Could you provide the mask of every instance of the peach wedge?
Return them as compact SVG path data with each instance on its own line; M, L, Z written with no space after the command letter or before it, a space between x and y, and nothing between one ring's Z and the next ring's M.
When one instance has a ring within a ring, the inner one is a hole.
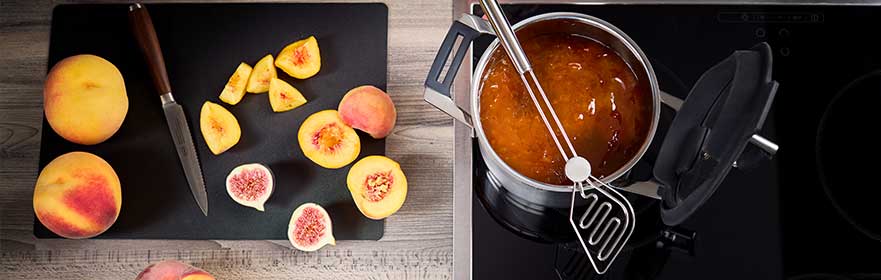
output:
M278 77L274 64L273 55L268 54L257 62L254 67L248 80L246 91L250 93L264 93L270 90L270 80Z
M303 95L295 88L286 82L277 78L273 78L270 83L269 96L270 104L274 112L282 112L290 110L305 104L307 101Z
M321 64L320 53L317 41L313 35L307 38L293 43L285 47L278 55L275 61L275 65L289 75L295 78L301 79L305 79L313 76L320 71Z
M201 108L200 117L200 129L204 139L209 148L214 155L218 155L226 151L240 141L241 129L235 116L222 106L218 104L206 101Z
M241 62L226 84L219 97L220 100L231 105L235 105L240 102L244 95L248 81L252 71L252 68L247 64Z

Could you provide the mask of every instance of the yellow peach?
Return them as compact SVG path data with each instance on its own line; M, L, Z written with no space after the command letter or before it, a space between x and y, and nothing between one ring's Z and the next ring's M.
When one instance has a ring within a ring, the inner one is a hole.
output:
M128 100L124 80L119 70L110 62L100 57L92 55L76 55L64 59L53 66L48 75L44 87L44 111L48 122L53 130L64 139L78 144L91 145L100 143L111 137L121 126L128 110Z
M106 231L116 220L120 212L122 200L120 181L112 167L103 159L93 154L84 152L71 152L58 157L45 166L38 177L34 191L33 204L34 210L39 221L51 231L65 238L77 239L94 237Z
M137 276L135 280L212 280L216 279L212 275L205 271L200 269L178 261L166 260L151 265L146 268Z
M348 125L354 128L366 132L376 139L384 138L392 132L396 122L396 109L390 97L383 91L373 86L367 85L351 89L343 98L340 102L338 110L343 121Z

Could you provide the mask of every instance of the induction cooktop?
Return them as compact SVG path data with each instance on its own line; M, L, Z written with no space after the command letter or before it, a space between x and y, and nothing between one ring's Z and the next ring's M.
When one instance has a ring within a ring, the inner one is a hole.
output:
M468 127L456 124L456 151L455 276L476 279L881 279L881 221L875 200L881 193L872 175L881 165L874 160L881 155L875 130L881 128L875 113L881 105L881 40L872 34L881 21L881 7L866 3L836 5L760 3L745 5L693 4L650 4L639 1L625 4L540 4L503 1L503 9L512 24L538 14L562 11L583 13L606 20L628 34L649 57L663 91L682 99L702 73L736 50L747 49L760 42L768 42L773 50L773 76L780 84L774 104L761 133L781 146L774 159L733 170L711 199L677 229L694 234L693 247L682 251L666 246L661 233L656 241L645 242L633 250L623 253L607 274L598 276L583 258L577 245L542 242L521 234L498 220L498 213L477 195L485 183L486 170ZM457 101L467 100L469 77L461 72L453 92ZM472 44L470 70L493 38L481 38ZM473 0L454 4L456 10L483 15ZM637 215L655 215L652 210Z

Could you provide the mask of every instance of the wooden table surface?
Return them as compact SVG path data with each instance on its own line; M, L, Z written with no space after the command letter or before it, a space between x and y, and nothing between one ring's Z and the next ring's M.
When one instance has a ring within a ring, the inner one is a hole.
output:
M396 104L398 113L397 126L387 141L387 155L400 162L409 180L409 197L399 212L387 220L386 233L380 241L343 241L314 253L304 253L293 249L287 241L187 241L165 240L37 240L33 235L32 190L36 181L42 119L42 89L46 71L51 11L58 1L30 0L0 0L0 279L133 279L146 265L165 259L182 260L207 270L220 279L451 279L453 254L452 243L453 207L452 198L453 140L452 120L422 101L422 84L431 61L452 19L451 0L383 0L389 6L388 59L388 92Z

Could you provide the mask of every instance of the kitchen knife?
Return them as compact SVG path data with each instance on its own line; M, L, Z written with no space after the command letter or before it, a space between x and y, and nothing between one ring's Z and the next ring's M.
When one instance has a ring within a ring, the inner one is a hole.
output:
M172 93L159 43L148 11L141 3L129 5L129 19L136 39L144 55L155 87L159 92L166 120L190 189L199 207L206 217L208 213L208 200L203 177L191 134L182 108L174 99Z

